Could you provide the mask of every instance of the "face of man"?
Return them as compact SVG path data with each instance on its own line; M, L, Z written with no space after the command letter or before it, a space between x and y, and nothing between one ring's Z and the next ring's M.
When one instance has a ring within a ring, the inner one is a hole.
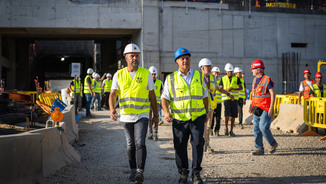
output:
M258 74L258 73L257 69L252 69L253 76L257 76Z
M316 84L319 85L322 83L322 78L315 78Z
M111 81L112 77L107 77L109 81L110 79Z
M212 73L215 77L217 79L219 75L219 72L214 72L216 71L212 72Z
M242 78L242 72L239 72L235 74L237 77Z
M154 80L156 80L156 74L152 74L153 81Z
M202 71L204 74L205 75L207 75L211 73L212 66L210 65L206 65L201 67Z
M184 56L180 56L176 61L176 62L178 66L181 71L189 71L190 69L190 64L191 60L189 55L182 55Z
M311 73L306 73L305 72L304 77L306 80L310 80L311 78Z
M127 54L126 54L125 58L127 62L127 64L133 66L133 67L137 67L139 64L140 59L139 58L139 54L137 53L129 53Z
M233 72L231 71L226 71L228 77L231 77Z

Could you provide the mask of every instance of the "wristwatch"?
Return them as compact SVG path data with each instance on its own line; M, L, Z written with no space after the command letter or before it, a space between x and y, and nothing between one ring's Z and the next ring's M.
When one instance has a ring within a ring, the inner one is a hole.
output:
M231 94L228 92L227 95L228 96Z
M160 116L158 115L153 114L155 115L153 116L158 118Z

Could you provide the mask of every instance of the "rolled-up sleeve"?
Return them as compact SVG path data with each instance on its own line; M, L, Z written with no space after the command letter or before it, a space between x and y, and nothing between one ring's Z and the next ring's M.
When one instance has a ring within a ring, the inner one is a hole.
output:
M161 96L161 99L165 98L166 100L170 101L171 97L169 91L168 79L167 77L164 83L163 92Z

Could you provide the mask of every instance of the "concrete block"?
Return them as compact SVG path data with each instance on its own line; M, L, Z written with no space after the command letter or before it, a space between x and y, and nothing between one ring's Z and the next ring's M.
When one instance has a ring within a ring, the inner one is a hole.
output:
M38 133L31 134L27 132L19 134L12 135L0 136L0 156L0 183L13 183L17 184L34 183L39 183L42 177L42 169L43 165L42 152L42 144L41 144L43 136Z

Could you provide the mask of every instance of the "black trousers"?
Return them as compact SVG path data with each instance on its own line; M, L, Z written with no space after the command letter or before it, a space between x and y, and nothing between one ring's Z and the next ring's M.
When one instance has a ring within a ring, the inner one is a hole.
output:
M214 132L218 132L220 128L221 115L221 111L222 105L221 103L218 103L216 109L214 109L214 111L211 124L211 128L212 130L214 129ZM215 128L214 127L214 119L216 119L216 123Z
M243 111L244 99L243 98L239 98L237 105L238 104L239 121L239 124L242 124L243 120Z
M105 108L109 109L109 104L108 104L110 93L111 92L105 92L104 95L104 102Z

